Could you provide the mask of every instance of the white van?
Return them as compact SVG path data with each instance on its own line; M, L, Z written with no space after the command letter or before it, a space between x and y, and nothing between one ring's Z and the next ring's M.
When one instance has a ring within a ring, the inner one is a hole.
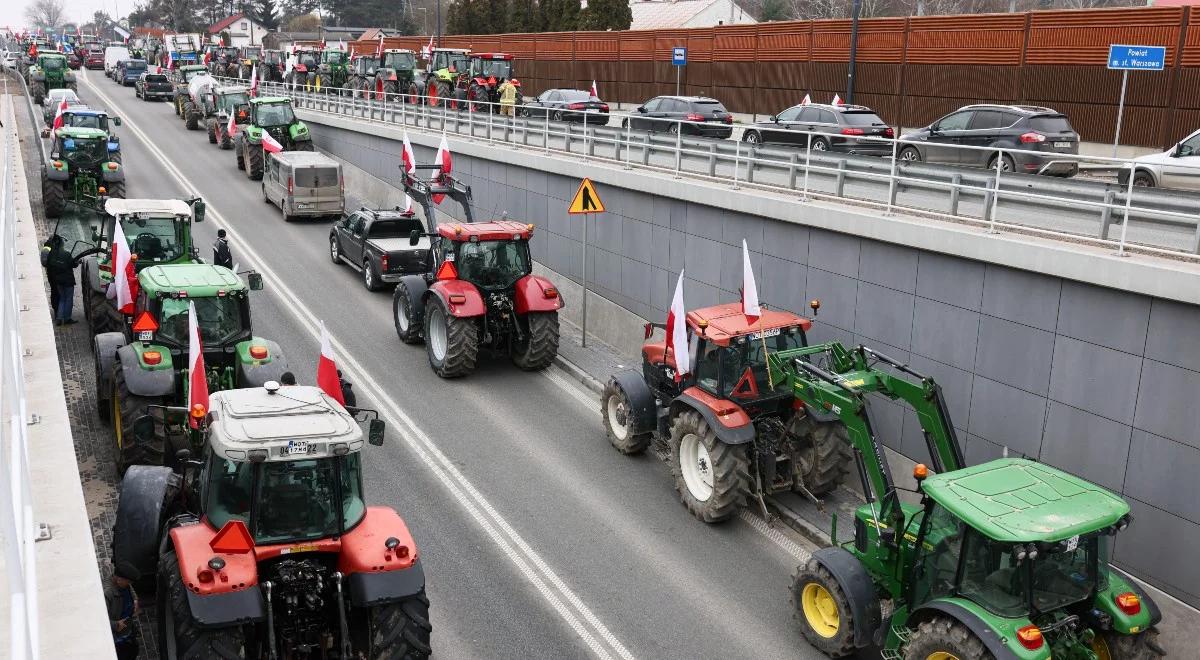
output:
M105 48L104 57L104 69L106 76L111 77L116 69L118 63L123 60L130 59L130 55L128 49L124 46L109 46Z

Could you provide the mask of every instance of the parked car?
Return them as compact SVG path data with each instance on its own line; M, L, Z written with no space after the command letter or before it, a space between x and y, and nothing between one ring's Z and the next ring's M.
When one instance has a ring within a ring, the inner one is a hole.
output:
M902 136L901 140L917 142L901 146L899 156L900 160L996 167L999 153L984 149L964 149L959 147L993 147L1007 149L999 163L1002 170L1070 177L1078 173L1078 161L1061 156L1079 154L1079 136L1066 116L1050 108L1038 106L981 104L965 106L937 120L929 126Z
M872 109L861 105L801 104L787 109L766 121L755 123L743 132L743 141L753 144L775 144L799 146L806 146L811 138L811 148L815 151L833 151L845 153L875 155L890 155L892 150L891 143L881 138L894 138L894 131Z
M1140 157L1134 160L1133 166L1135 173L1133 182L1135 186L1200 190L1200 130L1196 130L1167 151ZM1118 172L1118 179L1121 184L1127 184L1130 168L1127 166Z
M3 66L8 69L17 69L19 59L19 53L15 51L5 51L3 54Z
M534 99L527 99L521 109L521 115L529 117L543 117L547 115L555 121L585 122L590 125L607 125L609 117L609 105L595 97L588 91L569 89L548 89Z
M114 74L115 80L125 86L129 86L135 84L138 78L148 69L146 61L141 59L128 59L120 62Z
M146 101L157 99L171 100L174 96L174 85L165 74L145 72L134 83L136 96Z
M640 130L675 133L682 127L684 134L690 134L721 138L729 138L732 134L732 125L733 117L718 100L705 97L677 96L658 96L638 108L626 119L622 121L622 126Z
M68 67L73 70L78 70L82 67L83 61L83 54L78 49L66 54Z
M269 154L264 165L262 184L264 200L280 207L286 222L299 217L341 217L344 211L344 196L341 166L339 162L321 153L302 151L285 151Z
M46 125L48 126L52 124L60 106L61 102L65 100L69 106L79 106L83 105L83 101L79 98L75 91L67 88L57 88L47 92L43 105L43 118Z
M393 210L372 210L364 207L345 216L331 227L329 238L331 259L338 265L343 261L362 271L364 287L372 291L380 289L387 283L398 283L403 275L428 273L432 270L430 242L422 223L411 211ZM415 243L411 240L414 232L419 234Z

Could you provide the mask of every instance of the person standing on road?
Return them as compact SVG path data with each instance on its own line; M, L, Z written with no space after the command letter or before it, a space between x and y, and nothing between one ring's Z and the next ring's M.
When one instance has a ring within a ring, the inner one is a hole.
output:
M40 253L40 257L41 263L46 272L47 281L50 286L50 305L52 314L56 320L60 302L58 288L50 277L48 265L48 258L56 242L61 242L62 237L56 234L45 240Z
M516 102L517 88L511 81L506 79L498 88L500 99L500 110L502 115L507 116L513 116Z
M213 259L214 265L222 266L233 269L233 260L226 236L226 231L223 229L218 229L217 238L213 245L214 254Z
M68 325L77 322L72 318L74 291L76 282L74 273L75 261L70 252L65 247L63 238L56 234L48 241L49 245L42 248L43 263L47 272L47 277L51 286L57 294L57 304L54 311L55 325ZM51 303L54 304L54 296Z
M136 616L141 609L130 580L114 572L105 593L106 604L118 660L136 660L139 653L139 646Z

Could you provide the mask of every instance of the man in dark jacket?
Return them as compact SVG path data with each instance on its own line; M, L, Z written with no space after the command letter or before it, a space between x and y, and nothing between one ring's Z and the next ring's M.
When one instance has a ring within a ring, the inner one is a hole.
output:
M56 325L72 324L76 322L72 317L75 280L74 269L77 264L70 252L65 246L63 238L56 234L49 239L42 249L42 260L47 272L47 276L51 287L57 295L57 304L54 314ZM52 296L52 305L55 297Z
M136 660L139 651L137 621L136 617L140 609L137 596L132 587L130 580L114 572L110 584L105 590L105 596L109 618L118 660Z
M226 231L220 228L217 233L217 239L213 245L214 254L213 259L214 265L221 266L232 269L233 267L233 260L226 236Z

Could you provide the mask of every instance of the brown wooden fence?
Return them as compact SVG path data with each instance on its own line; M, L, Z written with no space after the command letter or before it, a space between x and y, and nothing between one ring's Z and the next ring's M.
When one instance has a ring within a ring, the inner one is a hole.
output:
M1105 68L1108 46L1112 43L1167 46L1167 71L1130 73L1122 142L1163 148L1200 126L1200 7L1164 7L871 19L861 21L855 101L875 108L887 122L906 127L923 125L966 103L995 102L1047 105L1067 114L1086 141L1111 141L1115 126L1121 74ZM526 95L553 87L585 88L596 79L603 97L610 102L641 102L659 94L675 93L675 72L670 62L672 47L687 46L688 62L682 73L682 93L709 95L722 100L732 112L772 114L799 101L807 92L817 101L827 101L836 93L846 94L851 23L847 20L820 20L681 30L446 36L443 46L513 53ZM418 50L429 42L429 36L389 38L384 46ZM351 44L355 51L374 51L376 42Z

